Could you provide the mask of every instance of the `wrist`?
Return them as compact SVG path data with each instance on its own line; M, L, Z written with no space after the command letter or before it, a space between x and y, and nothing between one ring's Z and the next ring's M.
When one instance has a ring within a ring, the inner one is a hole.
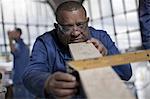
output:
M44 87L44 94L48 95L48 94L52 93L50 91L51 88L49 88L49 84L50 82L51 76L49 75L45 82Z
M50 78L49 76L45 83L44 88L44 95L46 99L48 98L53 99L57 99L55 97L51 92L50 88L49 87Z

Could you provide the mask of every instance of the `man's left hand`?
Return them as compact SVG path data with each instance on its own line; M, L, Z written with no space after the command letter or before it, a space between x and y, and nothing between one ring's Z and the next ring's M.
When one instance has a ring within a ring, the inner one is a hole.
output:
M94 38L89 39L91 40L87 40L87 43L93 43L93 44L99 51L103 56L106 56L108 52L105 46L98 40Z

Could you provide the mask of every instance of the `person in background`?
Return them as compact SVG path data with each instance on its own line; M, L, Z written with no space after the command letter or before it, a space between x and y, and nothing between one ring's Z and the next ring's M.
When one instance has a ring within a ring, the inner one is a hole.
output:
M150 0L139 0L139 17L141 32L142 40L142 44L145 50L146 49L150 49Z
M76 1L67 1L59 5L55 13L57 23L54 23L55 28L54 29L50 31L45 33L37 38L34 45L32 50L32 54L30 59L30 63L26 68L23 77L23 82L27 89L38 97L52 99L68 99L72 98L77 99L84 99L84 95L80 94L78 88L80 85L76 76L67 72L67 68L66 63L67 61L72 60L72 58L70 54L68 44L73 43L83 42L92 43L100 52L103 56L110 55L119 54L119 52L113 41L111 39L107 32L102 30L97 30L92 27L88 27L89 18L87 16L86 11L82 4ZM126 65L121 65L114 67L112 67L122 80L129 80L132 75L132 72L130 64L124 64Z
M24 87L22 79L22 75L25 68L28 65L29 61L29 50L28 46L24 43L22 37L21 39L22 30L19 28L15 28L14 30L10 31L8 31L8 35L10 47L11 52L13 56L13 63L14 63L12 72L13 86L13 99L31 99L33 98L32 93L31 95L25 87Z

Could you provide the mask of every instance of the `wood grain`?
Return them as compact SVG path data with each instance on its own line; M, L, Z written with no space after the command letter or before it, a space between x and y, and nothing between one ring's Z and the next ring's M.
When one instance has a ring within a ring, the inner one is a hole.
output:
M105 68L90 69L82 71L79 71L80 78L82 85L83 88L86 95L87 99L135 99L135 98L131 93L129 89L127 89L127 87L114 71L113 72L112 68L108 67L103 67Z
M89 59L93 58L97 58L102 56L95 46L91 43L81 42L83 43L75 43L69 44L70 52L73 58L73 60Z

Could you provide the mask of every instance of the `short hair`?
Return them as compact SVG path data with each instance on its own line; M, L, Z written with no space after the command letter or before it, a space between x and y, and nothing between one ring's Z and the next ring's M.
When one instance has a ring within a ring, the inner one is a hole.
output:
M16 31L20 33L21 36L22 32L21 28L15 28Z
M86 11L81 2L75 1L68 1L61 3L57 8L55 12L56 20L57 22L60 14L58 14L62 11L72 11L77 10L81 8L84 10L85 14L86 17Z

